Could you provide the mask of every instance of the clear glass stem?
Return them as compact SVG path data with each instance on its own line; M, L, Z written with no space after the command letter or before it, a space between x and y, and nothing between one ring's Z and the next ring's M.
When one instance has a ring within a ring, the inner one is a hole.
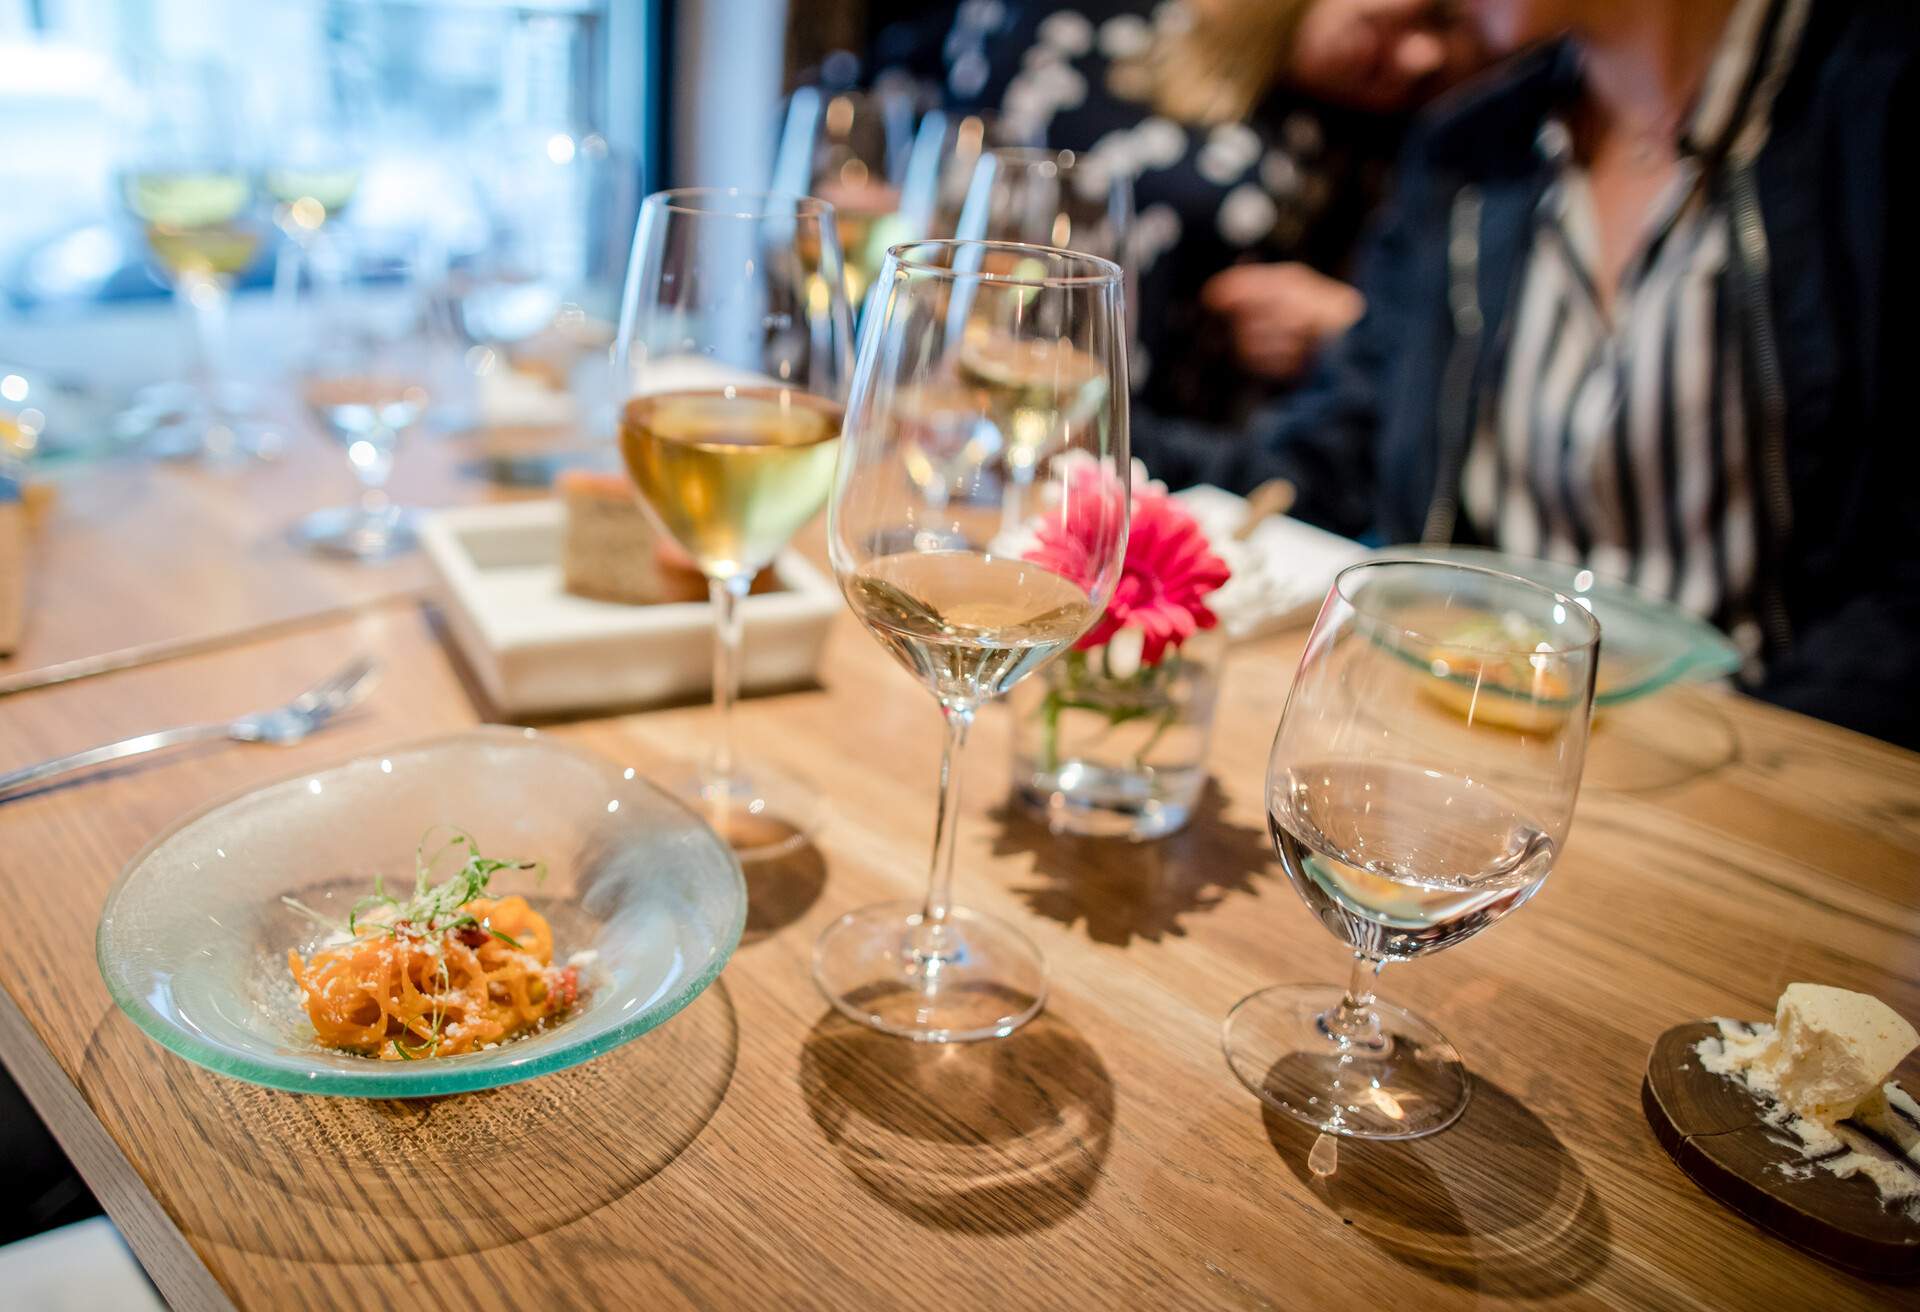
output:
M347 257L338 234L326 229L316 231L283 224L289 240L284 243L276 263L273 294L278 312L291 321L297 315L297 330L291 333L295 358L290 362L296 372L324 372L327 357L339 354L345 315L342 310L347 280ZM307 303L302 306L300 285L304 276L308 284Z
M950 907L961 784L959 759L976 711L971 705L941 703L946 725L940 771L940 796L930 861L929 888L916 943L919 956L936 960L946 955L945 928Z
M1035 476L1035 466L1025 458L1008 462L1008 481L1003 489L1001 533L1010 536L1017 535L1025 519L1028 490Z
M1346 989L1339 1005L1321 1015L1320 1024L1329 1036L1344 1046L1378 1048L1384 1045L1377 1013L1373 1010L1375 981L1386 962L1355 951Z
M192 377L201 397L211 428L226 429L226 417L221 395L222 369L226 355L228 316L231 300L231 290L225 278L211 273L181 273L175 285L175 296L185 311L189 323L193 350Z
M723 786L733 778L736 768L732 731L732 712L739 693L742 626L738 605L751 589L752 574L743 573L730 577L709 579L715 626L713 689L716 730L708 770L710 783Z

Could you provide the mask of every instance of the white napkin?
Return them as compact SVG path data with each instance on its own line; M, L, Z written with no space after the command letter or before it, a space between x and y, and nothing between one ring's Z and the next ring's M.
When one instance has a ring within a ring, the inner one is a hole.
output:
M1260 522L1246 540L1235 539L1247 511L1247 500L1214 486L1202 485L1183 490L1174 496L1199 521L1212 546L1233 571L1230 580L1207 600L1230 637L1237 640L1310 624L1339 570L1367 554L1360 544L1285 516L1270 516Z

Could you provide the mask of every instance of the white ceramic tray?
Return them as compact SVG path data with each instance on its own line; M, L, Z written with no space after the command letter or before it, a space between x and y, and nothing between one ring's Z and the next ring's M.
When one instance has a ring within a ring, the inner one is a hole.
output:
M710 691L714 625L706 602L632 606L577 597L563 591L560 558L565 511L557 500L468 507L435 513L422 526L423 545L442 586L440 597L450 630L495 708L507 714L554 714L583 709L684 700ZM835 585L791 550L774 563L784 590L748 597L740 607L744 628L742 684L750 693L812 682L830 622L844 604Z

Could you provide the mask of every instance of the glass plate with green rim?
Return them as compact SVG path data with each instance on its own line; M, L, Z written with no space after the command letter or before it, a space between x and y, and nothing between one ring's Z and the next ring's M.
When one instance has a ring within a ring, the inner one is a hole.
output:
M1595 706L1617 705L1644 696L1682 679L1709 679L1732 674L1742 663L1738 650L1725 634L1670 602L1578 566L1513 556L1486 548L1407 546L1384 548L1370 554L1379 557L1452 561L1508 573L1558 591L1586 605L1600 622L1602 633Z
M273 783L211 806L176 823L133 858L108 895L96 938L98 966L118 1006L158 1044L210 1070L267 1087L313 1094L383 1098L437 1096L498 1087L574 1066L627 1042L669 1020L713 982L739 941L748 907L744 878L733 853L702 820L626 768L523 729L490 728L414 743ZM340 921L379 875L405 886L424 832L437 825L465 830L487 857L544 862L545 876L511 870L496 874L490 894L523 894L552 924L555 962L592 951L580 1002L550 1028L479 1053L386 1062L320 1045L287 966L288 949L310 951L328 932L281 901L286 895Z

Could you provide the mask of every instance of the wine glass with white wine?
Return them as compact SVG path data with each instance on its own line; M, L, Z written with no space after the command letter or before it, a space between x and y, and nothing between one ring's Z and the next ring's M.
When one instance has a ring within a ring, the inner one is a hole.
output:
M831 485L852 358L851 325L833 207L812 197L682 188L649 195L641 207L616 344L616 377L625 394L620 437L626 465L652 518L708 578L716 625L714 696L718 732L708 764L676 785L741 855L759 855L793 845L810 829L818 803L811 789L761 762L743 762L735 755L730 720L739 685L740 605L755 577L824 505Z
M1114 262L1128 281L1128 245L1135 216L1131 177L1089 156L1049 148L996 146L980 153L956 226L957 237L1067 249ZM1105 403L1110 377L1098 364L1068 353L1055 357L1064 339L1060 334L1030 333L983 315L975 321L959 362L964 373L990 390L997 403L991 416L1002 437L1007 480L1004 507L1010 525L1026 514L1025 494L1042 459L1064 428ZM1133 337L1130 309L1126 337L1130 351ZM1130 307L1134 299L1130 286L1125 299Z
M193 353L190 385L164 384L142 391L121 423L144 434L149 452L168 459L197 458L217 463L277 454L279 438L262 424L245 389L227 377L227 323L235 279L251 267L263 247L264 233L252 174L241 143L241 88L232 70L215 62L142 60L127 70L129 120L118 139L118 190L123 204L140 229L154 268L167 280L186 324Z
M1600 639L1599 622L1574 600L1525 580L1479 567L1439 561L1374 559L1340 572L1306 645L1271 751L1267 782L1270 829L1282 866L1306 906L1354 954L1348 985L1276 985L1244 997L1227 1016L1222 1039L1233 1073L1269 1107L1323 1131L1310 1162L1317 1173L1331 1173L1337 1136L1403 1140L1450 1126L1466 1107L1471 1085L1458 1051L1429 1021L1374 997L1374 978L1385 963L1414 960L1454 946L1519 908L1539 889L1566 844L1585 756Z
M1046 996L1046 964L1026 936L1006 922L953 904L951 895L959 798L958 757L979 707L1072 646L1100 617L1121 573L1129 511L1123 290L1119 268L1107 261L1060 250L971 241L930 241L893 247L881 271L851 395L829 521L829 549L836 576L859 622L935 697L947 727L928 893L924 899L877 904L845 915L826 930L814 949L814 976L828 999L848 1017L886 1032L929 1042L1005 1036L1038 1012ZM1035 395L1049 379L1054 393L1043 404L1059 411L1098 374L1101 402L1058 424L1057 439L1039 456L1031 517L1009 525L1002 516L1002 471L997 459L965 460L963 441L945 451L935 489L927 476L925 429L931 411L956 435L971 432L1000 405L998 384L968 372L965 352L981 324L990 324L1024 352L1054 364L1025 381Z

